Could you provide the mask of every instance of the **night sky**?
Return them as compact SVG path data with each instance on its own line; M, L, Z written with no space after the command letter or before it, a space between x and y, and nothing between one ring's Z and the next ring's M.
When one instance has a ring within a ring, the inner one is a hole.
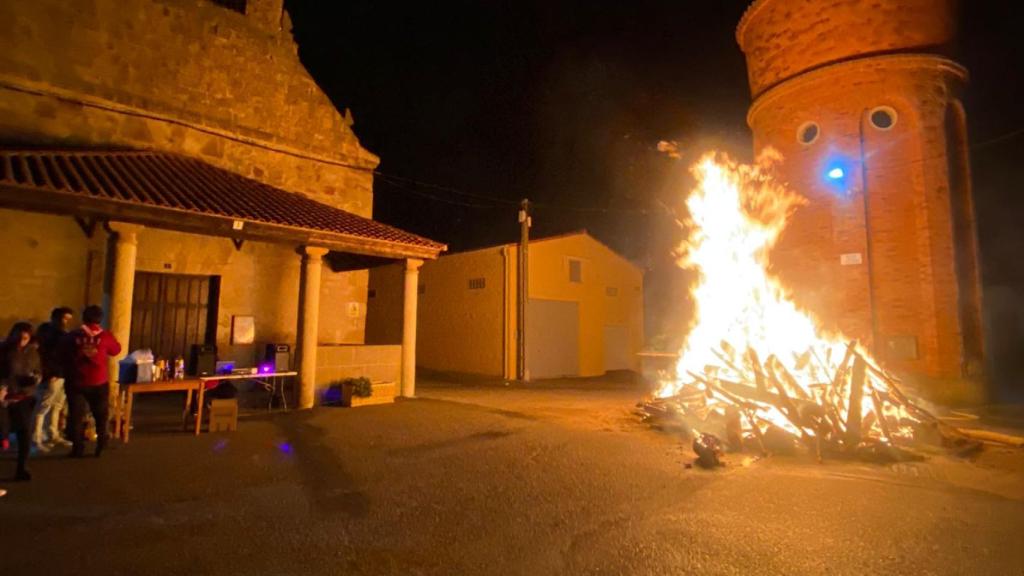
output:
M647 295L650 301L665 300L671 289L672 250L681 238L672 210L679 207L690 184L685 170L691 161L712 146L748 158L752 144L744 116L750 101L743 58L733 34L748 0L599 2L557 1L406 3L359 0L340 2L287 0L302 61L339 109L350 108L361 144L383 158L375 185L375 218L444 242L454 251L516 240L518 204L523 197L535 202L534 237L586 228L602 241L649 269L646 283L669 292ZM963 3L962 29L954 53L973 75L965 98L969 122L974 190L987 300L997 308L1003 305L1024 311L1024 245L1021 222L1024 206L1019 173L1024 164L1024 51L1022 18L1012 16L1013 1L984 0ZM656 151L658 140L680 141L685 159L677 163ZM1012 340L1024 342L1024 331Z

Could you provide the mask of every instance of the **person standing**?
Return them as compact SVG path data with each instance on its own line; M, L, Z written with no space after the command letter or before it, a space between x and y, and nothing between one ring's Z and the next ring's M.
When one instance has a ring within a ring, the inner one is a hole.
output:
M37 333L43 380L37 391L37 405L34 417L32 441L39 451L46 452L56 446L71 446L70 442L61 435L59 424L61 414L66 404L64 366L58 356L58 349L70 326L73 316L72 309L65 307L57 307L51 312L50 321L39 326ZM47 434L44 438L44 429Z
M15 433L17 445L17 464L15 480L28 481L31 477L26 465L30 450L30 438L29 429L35 404L35 388L41 378L40 361L36 344L32 341L33 331L31 324L24 322L17 322L12 328L7 338L0 347L0 396L7 418L7 423Z
M102 328L103 310L100 306L90 305L82 312L83 325L66 336L60 354L64 363L65 387L69 405L69 433L72 443L71 457L83 457L85 444L84 421L86 410L90 411L96 423L97 441L95 454L98 458L105 448L109 438L109 389L108 358L120 353L121 345L113 335Z

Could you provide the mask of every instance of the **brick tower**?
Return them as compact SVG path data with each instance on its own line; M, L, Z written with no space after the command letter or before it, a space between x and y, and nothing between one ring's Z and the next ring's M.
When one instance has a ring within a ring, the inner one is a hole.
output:
M868 344L889 367L911 373L942 379L976 375L983 358L978 259L970 185L965 115L959 96L967 80L967 70L942 54L955 32L956 5L952 0L755 0L738 24L737 39L746 57L753 101L748 114L756 151L770 145L784 154L783 177L810 202L796 213L772 255L773 268L801 305L817 314L826 327L839 330Z

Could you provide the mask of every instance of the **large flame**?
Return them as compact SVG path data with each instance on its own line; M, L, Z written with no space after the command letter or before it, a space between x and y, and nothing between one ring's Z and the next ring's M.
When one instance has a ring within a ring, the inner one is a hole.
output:
M704 156L692 169L699 183L686 202L689 212L689 235L682 247L682 265L699 273L691 293L695 304L694 321L680 353L675 376L662 382L658 397L696 395L712 410L739 405L744 407L747 429L771 424L802 437L814 436L818 429L797 409L811 405L822 407L820 417L834 423L833 430L846 430L851 410L857 414L858 429L863 416L863 433L886 441L901 431L908 415L901 402L888 403L894 394L893 385L865 351L838 334L824 334L810 314L796 307L779 281L768 273L768 255L791 215L807 201L772 178L772 171L782 158L769 149L752 165L739 164L713 152ZM852 395L848 365L852 352L873 369L862 380L864 386ZM725 390L725 383L750 386L752 394L738 397ZM853 401L861 405L857 411L850 408Z

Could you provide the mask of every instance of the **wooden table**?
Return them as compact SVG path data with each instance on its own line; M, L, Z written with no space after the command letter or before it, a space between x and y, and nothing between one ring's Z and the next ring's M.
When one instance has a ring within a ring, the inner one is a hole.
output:
M125 418L120 430L123 442L128 443L131 428L133 405L133 398L135 394L181 391L186 391L186 399L183 414L183 421L187 419L194 391L197 395L197 409L194 424L194 434L199 435L201 431L205 386L202 379L180 379L154 382L138 383L126 385L126 395Z

